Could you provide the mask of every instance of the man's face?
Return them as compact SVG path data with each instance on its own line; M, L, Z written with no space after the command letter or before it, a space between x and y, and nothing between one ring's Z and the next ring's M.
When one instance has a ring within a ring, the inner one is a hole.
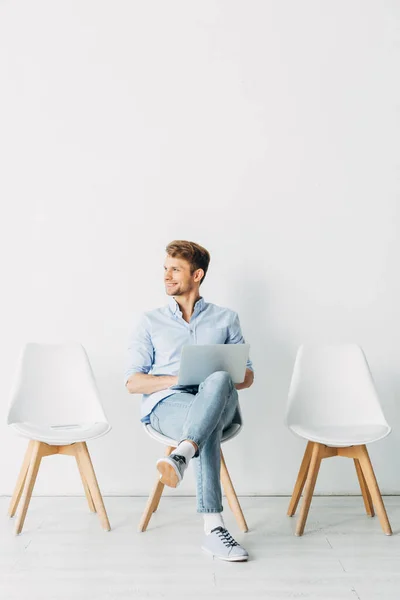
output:
M188 293L195 288L199 286L197 281L199 270L195 271L191 275L190 265L186 260L178 258L173 258L167 254L164 264L164 278L166 293L170 296L178 296Z

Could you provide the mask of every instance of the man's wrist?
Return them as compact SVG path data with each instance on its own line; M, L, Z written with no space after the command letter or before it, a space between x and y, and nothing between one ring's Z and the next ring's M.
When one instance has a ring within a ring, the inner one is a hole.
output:
M171 376L173 375L169 376L168 377L168 387L170 387L177 384L177 376Z

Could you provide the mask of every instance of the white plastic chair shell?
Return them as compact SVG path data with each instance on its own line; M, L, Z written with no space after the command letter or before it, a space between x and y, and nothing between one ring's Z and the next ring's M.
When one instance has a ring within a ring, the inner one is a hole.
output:
M175 440L166 436L162 434L156 430L149 424L143 423L146 433L151 437L157 441L171 447L177 447L179 440ZM231 439L232 439L238 435L242 427L242 425L236 423L231 425L223 431L223 435L221 441L223 443Z
M289 392L285 423L292 432L307 440L335 447L342 447L367 444L386 437L392 431L384 416L366 358L361 348L355 344L340 344L327 346L303 345L298 350Z
M52 445L65 445L97 438L109 432L111 428L104 413L90 363L86 352L82 345L76 342L69 342L61 344L50 344L28 343L23 349L18 366L11 397L11 402L7 421L20 435Z

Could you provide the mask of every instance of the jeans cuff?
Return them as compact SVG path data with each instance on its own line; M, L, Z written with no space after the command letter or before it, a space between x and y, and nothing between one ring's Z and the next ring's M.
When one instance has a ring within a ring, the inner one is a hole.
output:
M223 508L222 506L219 508L214 509L198 508L197 511L199 513L205 514L208 513L219 513L223 512Z

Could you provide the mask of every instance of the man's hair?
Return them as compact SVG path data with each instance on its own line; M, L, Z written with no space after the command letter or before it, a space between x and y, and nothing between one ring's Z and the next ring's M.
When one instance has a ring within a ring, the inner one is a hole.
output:
M182 240L175 240L167 245L166 250L167 254L173 258L181 258L187 261L190 265L192 275L195 270L200 269L204 270L204 275L200 283L200 284L204 281L208 268L210 260L210 254L205 248L193 242Z

